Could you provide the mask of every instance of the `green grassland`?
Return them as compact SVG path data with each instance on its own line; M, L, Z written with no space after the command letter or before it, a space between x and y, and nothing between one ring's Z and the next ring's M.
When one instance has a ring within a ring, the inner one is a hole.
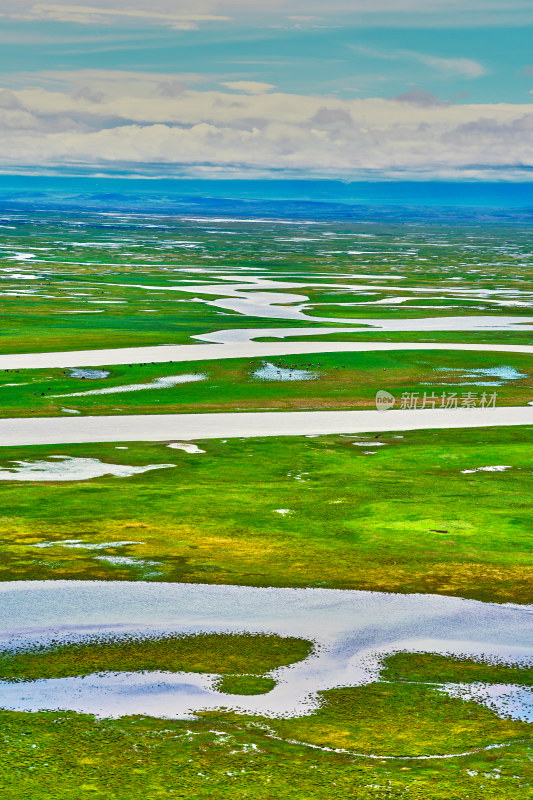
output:
M207 305L203 300L213 299L207 294L193 300L194 295L170 291L148 293L110 283L105 294L88 292L89 297L103 298L106 302L69 298L67 289L65 298L33 295L1 298L0 323L0 353L60 351L190 343L193 336L228 328L271 327L304 328L336 325L335 318L359 318L363 320L373 318L398 319L469 315L511 316L533 316L531 308L502 307L478 308L439 307L427 300L428 309L411 309L407 307L318 305L308 311L309 321L284 321L261 317L252 317ZM488 343L520 343L520 330L469 332L468 328L457 337L457 333L416 331L405 334L394 332L382 333L369 327L366 331L337 334L330 338L348 340L433 341L482 341ZM316 322L313 315L332 319L325 322ZM308 288L296 291L312 296ZM358 293L355 289L351 301L358 301ZM339 327L346 327L347 323L339 323ZM266 271L265 277L274 277Z
M490 740L485 730L495 722L497 729L492 731L512 743L507 747L455 759L422 761L374 760L324 752L273 739L268 732L272 725L224 714L202 714L198 721L182 722L138 717L99 721L87 716L65 713L0 713L0 731L3 738L0 787L6 798L76 800L86 797L102 800L133 800L181 798L215 800L255 798L259 800L308 800L333 800L341 796L362 800L455 800L460 796L477 800L526 800L531 794L530 764L533 751L521 724L499 721L484 708L457 700L448 700L442 715L441 697L433 704L428 702L407 710L414 711L412 718L402 718L402 731L409 732L413 742L428 731L432 714L440 710L440 745L446 746L446 730L454 734L453 747ZM367 718L361 722L358 744L373 750L371 738L378 724L391 725L391 740L398 729L397 714L391 697L373 695L378 718L373 725ZM400 749L408 749L408 742L403 741Z
M58 455L99 458L110 463L139 465L171 463L177 466L123 478L110 476L78 482L0 482L1 579L138 579L276 586L313 586L407 592L431 592L499 602L531 602L531 506L533 429L523 427L442 431L421 431L361 436L294 437L198 442L205 454L189 454L152 443L127 444L127 451L110 444L25 447L22 456L26 461ZM74 539L90 545L136 540L138 544L104 547L98 550L61 546L60 541ZM2 448L1 467L21 458L21 448ZM464 474L463 470L496 465L511 465L508 471ZM101 556L128 556L128 565L102 561ZM384 446L357 446L379 441ZM35 544L60 542L40 549ZM283 517L276 509L289 509Z
M2 353L41 352L173 344L191 343L191 336L226 327L248 327L248 319L232 312L213 309L198 301L179 304L167 298L150 301L139 291L124 304L89 305L84 297L73 303L60 298L42 298L31 296L20 298L3 298L0 316L0 348ZM122 299L122 293L106 292L106 299ZM262 321L258 320L257 327L262 327ZM71 313L78 308L81 313Z
M527 669L427 654L397 653L385 659L380 681L363 687L328 690L320 694L320 707L307 716L289 719L268 719L223 711L199 713L194 720L180 721L136 717L98 720L86 715L61 712L31 714L0 712L0 728L3 744L0 786L9 798L77 798L196 797L335 798L341 793L356 798L455 798L459 789L476 798L527 798L530 790L531 724L499 718L491 711L473 702L449 698L436 685L450 680L527 683ZM224 675L218 687L227 693L254 693L269 691L275 683L261 673L308 656L312 644L299 639L260 635L203 635L175 638L90 640L1 655L0 677L21 680L89 674L93 670L155 669L218 672ZM449 755L471 753L455 758L417 761L413 756ZM500 749L484 749L495 744L507 745ZM346 752L327 752L328 747Z
M433 291L426 296L410 290L411 279L403 292L398 289L394 292L383 289L370 295L361 292L345 294L318 293L312 290L306 293L310 298L310 303L304 312L311 317L352 318L365 320L374 318L395 319L416 319L430 317L465 316L503 315L524 316L531 316L531 308L508 305L495 305L480 298L465 299L457 296L442 297L437 296L442 286L425 287ZM411 299L401 303L395 302L395 295L407 296ZM375 304L386 299L386 303Z
M406 332L372 330L352 332L321 333L309 336L286 336L283 340L289 342L305 340L310 342L325 341L354 341L399 342L410 342L452 344L515 345L531 345L532 337L532 332L527 330L520 330L520 324L512 330L495 331L490 328L477 330L451 331L404 331ZM259 334L254 341L280 341L279 338L264 336Z
M450 698L424 682L403 683L407 659L417 659L416 678L442 679L442 675L473 679L471 664L443 657L437 665L426 657L424 675L420 674L420 656L397 654L387 660L400 667L400 680L388 682L322 692L320 708L303 718L267 719L220 711L199 713L195 720L179 721L137 717L104 719L64 712L28 714L12 712L0 712L0 734L3 740L0 786L5 796L31 800L50 797L72 800L82 797L123 800L139 798L257 798L261 800L352 797L364 800L413 797L419 800L454 800L458 797L525 800L531 792L531 724L498 718L492 711L472 702ZM226 666L257 670L275 659L261 657L261 647L247 646L248 662L239 655L224 663L226 652L220 652L221 636L216 652ZM484 677L522 682L525 670L474 664ZM203 667L211 663L200 637L191 637ZM243 689L242 676L226 674L227 690ZM471 753L454 758L418 760L412 756L449 755ZM115 652L107 668L117 667L124 653ZM51 673L41 652L43 675ZM502 749L482 749L503 743ZM327 752L327 747L347 752ZM36 660L29 667L35 675Z
M334 689L322 693L323 704L317 711L307 717L278 720L270 724L282 738L302 741L321 746L369 754L381 754L385 756L414 756L462 752L513 739L529 739L533 731L533 726L529 723L500 719L493 713L471 703L460 706L434 687L421 684L396 684L376 682L365 687Z
M8 417L64 415L63 407L85 414L189 413L276 409L283 410L318 409L375 408L375 393L384 387L396 395L398 408L402 392L418 393L422 404L424 393L437 396L437 408L442 403L442 393L457 392L460 403L463 393L474 392L478 405L484 392L489 396L496 391L498 405L524 405L533 400L533 364L530 355L508 353L436 351L393 351L360 353L328 353L258 359L236 359L158 364L130 364L106 367L109 377L96 380L70 377L70 370L11 370L0 373L0 416ZM76 393L151 382L164 375L195 374L207 376L207 380L165 388L148 389L77 397ZM307 370L319 377L311 380L260 380L253 375L266 362L285 369ZM498 377L469 371L498 369L504 366L518 373L515 379L499 381Z
M0 449L0 470L14 461L69 455L131 465L171 464L175 467L131 476L67 482L0 481L0 580L60 579L174 581L265 586L321 587L444 594L496 602L531 603L533 580L531 565L533 427L197 442L205 454L189 454L155 443L70 445ZM3 231L0 253L0 352L8 353L192 343L196 335L225 328L332 327L336 317L359 319L531 314L531 233L527 226L369 223L269 224L195 222L159 217L156 228L145 227L142 219L34 212ZM475 681L528 684L531 670L427 653L396 653L384 659L380 680L367 686L323 691L320 708L301 718L268 719L218 711L181 721L140 717L101 720L82 714L0 712L0 795L7 800L171 800L339 800L525 800L531 796L531 724L500 718L485 706L439 693L438 683ZM280 366L319 370L320 378L310 381L264 382L251 379L259 359L113 366L105 380L80 380L61 370L14 370L0 373L0 416L56 416L64 406L84 414L154 413L374 407L374 392L498 392L498 405L523 405L533 399L531 358L522 354L447 352L320 354L264 359ZM265 693L273 687L270 670L306 657L313 645L303 640L273 636L209 635L152 639L98 639L0 655L0 678L19 680L87 674L96 670L188 670L220 674L219 689L229 694ZM179 281L195 285L244 281L248 275L304 284L301 288L279 290L305 296L309 323L248 316L207 305L217 294L179 292ZM387 332L370 329L304 338L310 340L531 344L531 333L515 330ZM207 381L160 389L87 397L51 397L196 371L209 375ZM464 371L504 366L524 374L497 387L481 386L490 377L462 378ZM510 465L505 472L461 472L489 465ZM34 260L14 260L10 252L34 252ZM463 754L456 758L416 760L410 757ZM475 295L446 292L456 287L475 290Z
M519 317L530 313L525 294L533 288L528 259L530 236L526 228L413 225L407 234L398 224L373 224L370 239L366 223L318 224L310 237L307 225L294 225L289 236L285 226L273 222L267 226L233 222L215 231L212 225L168 218L155 230L127 220L113 223L94 216L85 218L36 213L30 220L18 220L14 230L4 230L0 261L2 282L0 318L0 353L34 352L190 342L193 335L228 327L300 327L310 323L274 321L210 307L204 302L216 298L216 294L179 292L180 281L194 285L221 283L230 275L238 281L252 275L305 284L301 289L288 290L309 297L309 317L403 318L450 315L509 314ZM339 302L350 303L389 299L393 305L338 306ZM477 291L475 297L445 295L441 292L457 288ZM511 292L496 295L503 304L495 304L479 290L498 291L503 287ZM31 252L34 260L14 261L9 252ZM488 341L503 342L509 333L487 331ZM413 297L406 304L393 304L399 294ZM413 333L410 340L428 341L425 333ZM380 339L381 334L371 332L356 337ZM464 332L461 341L472 341L475 334ZM524 301L526 305L515 305L513 293ZM33 280L21 280L16 274L35 276ZM391 334L385 338L401 341L401 334ZM351 282L362 287L349 290Z

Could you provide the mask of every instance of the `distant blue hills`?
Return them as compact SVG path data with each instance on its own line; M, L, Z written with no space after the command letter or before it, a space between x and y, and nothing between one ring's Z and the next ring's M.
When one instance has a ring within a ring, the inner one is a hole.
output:
M533 182L454 182L378 181L345 182L332 180L232 180L164 179L151 180L121 177L110 178L54 176L0 175L0 209L30 209L55 211L126 211L131 213L212 216L217 214L239 218L275 218L350 220L375 218L382 219L503 220L512 221L533 220Z

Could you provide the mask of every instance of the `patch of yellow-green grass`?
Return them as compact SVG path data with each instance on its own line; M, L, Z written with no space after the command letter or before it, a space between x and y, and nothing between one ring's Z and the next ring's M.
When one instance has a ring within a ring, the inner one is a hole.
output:
M250 675L225 675L217 684L217 689L223 693L241 695L255 695L269 693L275 686L275 680L264 676Z
M76 643L62 643L30 650L6 651L0 652L0 678L7 680L32 680L83 675L104 671L184 671L226 674L236 681L234 674L253 673L257 675L302 660L308 656L314 646L309 642L299 638L260 634L200 634L188 636L167 636L159 638L121 638L91 639Z
M0 764L0 789L7 800L79 800L86 797L101 800L238 800L304 800L337 800L340 796L356 800L455 800L529 800L531 793L531 745L517 740L508 747L454 759L422 761L374 760L324 752L272 739L268 732L272 720L255 721L222 712L202 715L198 720L176 721L140 717L96 720L89 716L70 713L36 713L0 712L0 732L2 736L2 758ZM454 714L462 713L463 706L456 701Z
M533 581L531 543L532 509L527 500L533 489L532 457L533 429L522 427L409 432L359 436L291 437L199 442L203 455L168 449L164 443L127 443L127 451L110 444L70 445L1 449L2 468L12 459L45 459L55 454L97 458L113 463L137 465L173 463L177 466L123 478L109 476L80 482L0 482L1 518L0 578L9 579L157 580L265 586L319 587L447 594L499 602L531 602ZM510 465L504 472L462 472L492 465ZM111 563L101 557L128 556L128 562ZM80 547L62 546L62 540L80 539ZM290 509L283 517L276 509ZM385 446L364 446L379 441Z
M324 747L339 748L362 753L392 756L412 756L459 753L501 742L533 737L533 724L499 718L493 712L477 703L450 698L433 688L422 684L390 683L375 683L364 687L336 689L321 693L322 705L317 711L308 716L272 722L272 726L280 736Z
M456 658L438 654L401 652L387 657L383 663L383 668L380 675L381 679L387 681L401 681L435 683L467 683L474 682L518 684L527 686L533 684L533 665L528 664L521 668L492 661L486 661L482 659Z

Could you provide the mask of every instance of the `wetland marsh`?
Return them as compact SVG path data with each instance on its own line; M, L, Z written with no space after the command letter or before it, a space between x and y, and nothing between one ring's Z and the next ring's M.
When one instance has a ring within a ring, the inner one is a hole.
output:
M5 744L0 783L7 796L69 800L87 795L99 798L317 798L456 800L458 786L472 798L525 800L530 790L531 716L531 517L533 408L533 288L528 225L305 221L260 220L87 213L76 215L5 210L1 251L0 412L3 438L0 450L0 613L0 729ZM497 393L495 408L457 409L459 416L439 430L439 409L376 412L375 395L380 389L401 396ZM340 429L307 428L320 412L350 414ZM395 414L419 415L412 431ZM68 430L80 429L91 439L77 444ZM243 428L250 413L255 427Z

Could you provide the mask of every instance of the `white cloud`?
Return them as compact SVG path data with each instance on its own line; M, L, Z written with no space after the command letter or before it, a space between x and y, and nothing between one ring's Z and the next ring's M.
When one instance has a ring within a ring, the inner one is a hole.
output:
M419 62L442 72L453 74L467 78L479 78L488 72L483 65L476 61L468 58L445 58L408 51L404 51L405 55Z
M195 73L163 73L122 70L82 69L69 71L48 70L37 73L20 73L16 76L10 76L11 84L19 86L43 87L56 90L61 93L70 92L74 94L88 88L92 91L101 92L116 97L126 96L151 98L154 93L166 97L178 94L191 85L210 81L210 75Z
M388 15L407 15L411 21L417 15L419 24L430 24L437 18L454 26L473 23L477 25L494 24L500 19L520 19L532 17L530 0L372 0L333 0L325 6L322 0L272 0L267 4L260 0L153 0L148 4L143 0L95 0L94 5L71 2L36 2L32 0L1 0L0 14L17 18L51 20L84 24L141 23L160 25L178 29L194 28L201 22L221 22L231 18L237 22L241 19L285 21L289 24L326 23L330 20L357 16L363 24L367 17L375 24L376 16L383 16L382 24L389 24Z
M79 4L47 3L31 3L25 9L16 7L7 13L11 16L29 19L53 20L61 22L74 22L82 24L104 23L119 20L143 22L166 25L175 29L194 29L199 22L228 21L228 16L194 12L194 6L187 12L165 11L157 10L158 6L169 4L152 3L152 8L148 10L144 7L133 7L133 3L125 6L118 1L107 6L91 6Z
M423 64L441 73L468 78L478 78L488 73L485 67L477 61L464 57L445 58L409 50L399 49L386 50L357 44L350 48L363 55L378 59L393 61L402 60L415 61Z
M4 168L23 165L43 167L81 165L97 169L125 164L137 172L157 163L163 173L179 166L205 165L211 168L284 169L349 175L362 170L430 170L435 172L462 169L533 167L533 104L444 104L415 92L395 99L372 98L343 100L270 91L263 94L192 89L179 76L118 73L114 82L112 72L68 73L62 86L57 72L49 88L35 86L18 90L0 90L0 163Z

